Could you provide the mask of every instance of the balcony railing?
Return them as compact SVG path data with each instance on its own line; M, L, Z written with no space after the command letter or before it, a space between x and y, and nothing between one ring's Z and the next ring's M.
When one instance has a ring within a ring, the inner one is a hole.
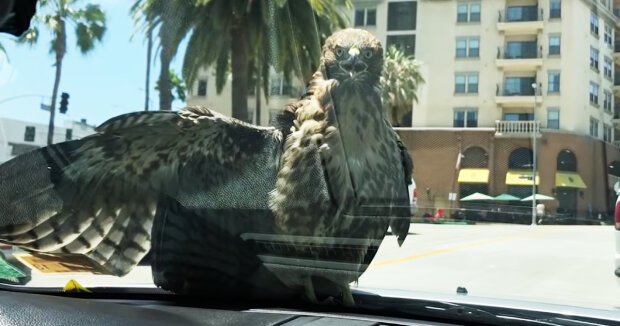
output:
M515 22L542 21L544 16L542 9L535 6L522 6L520 7L510 7L505 10L500 10L498 16L498 22L508 22L506 23Z
M496 85L496 95L499 96L538 96L542 94L541 89L542 84L539 83L535 93L534 89L533 89L530 84L521 88L512 87L512 86L507 87L506 84L500 84L502 83Z
M520 51L509 51L509 49L500 47L497 48L497 59L527 59L542 58L543 51L541 46L539 46L538 49L528 49Z
M501 121L497 120L499 121L495 121L495 131L496 135L523 135L525 136L533 134L533 133L537 135L540 133L540 122L531 120L532 121Z

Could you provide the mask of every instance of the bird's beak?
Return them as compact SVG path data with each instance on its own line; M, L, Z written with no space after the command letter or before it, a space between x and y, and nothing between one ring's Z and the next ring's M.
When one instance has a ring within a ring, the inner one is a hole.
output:
M349 49L348 54L352 57L354 57L360 54L360 50L356 47L354 46Z
M348 53L351 58L355 63L355 58L360 54L360 50L355 46L354 46L349 49ZM349 71L349 74L352 79L354 74L354 72L353 71Z

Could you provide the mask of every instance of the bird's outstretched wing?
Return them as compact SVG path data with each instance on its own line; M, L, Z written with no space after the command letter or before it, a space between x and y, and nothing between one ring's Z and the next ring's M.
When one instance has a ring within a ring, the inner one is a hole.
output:
M256 127L218 114L203 108L189 108L178 112L146 112L129 114L113 118L96 129L97 134L78 140L51 145L17 157L0 166L0 241L38 252L65 252L86 254L117 276L126 274L140 261L150 248L151 228L158 201L161 197L171 198L187 208L215 208L230 207L267 209L268 195L275 181L282 134L279 129ZM252 188L250 192L240 191L244 186Z

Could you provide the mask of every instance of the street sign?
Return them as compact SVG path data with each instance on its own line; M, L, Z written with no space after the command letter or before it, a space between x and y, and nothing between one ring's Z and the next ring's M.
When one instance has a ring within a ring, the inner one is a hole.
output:
M41 109L45 111L49 111L51 110L51 106L49 105L48 105L41 103L40 106Z

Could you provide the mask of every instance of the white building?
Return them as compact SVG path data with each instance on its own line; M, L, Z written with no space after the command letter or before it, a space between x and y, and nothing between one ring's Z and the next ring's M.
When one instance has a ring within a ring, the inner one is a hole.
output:
M5 118L0 118L0 162L4 162L18 155L47 145L48 125ZM65 121L63 126L55 126L53 139L55 143L82 138L94 133L94 127L89 125L84 121Z

